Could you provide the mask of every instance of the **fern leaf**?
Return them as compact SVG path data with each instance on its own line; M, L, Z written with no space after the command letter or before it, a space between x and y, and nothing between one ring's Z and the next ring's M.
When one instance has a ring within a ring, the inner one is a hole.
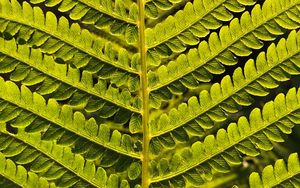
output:
M152 12L148 12L147 7L154 7L151 9L155 9L155 12L158 12L158 9L163 10L167 10L171 9L174 5L175 3L179 3L181 1L179 0L146 0L145 11L145 12L147 16L155 18L155 17L152 16L154 15L150 13Z
M190 149L183 149L180 155L178 154L171 159L168 167L166 168L164 173L156 173L151 182L157 184L152 187L157 187L161 181L171 186L174 178L197 185L202 184L206 181L204 177L205 175L209 179L212 169L218 172L224 173L230 171L230 166L240 164L241 160L240 153L252 156L256 156L260 154L259 149L267 151L272 149L273 145L271 141L278 142L282 142L283 139L280 135L281 133L290 134L294 125L299 123L300 95L300 90L296 91L294 87L288 91L285 97L283 93L276 96L275 101L271 101L265 104L262 111L257 108L252 111L248 120L244 116L240 118L237 123L232 123L228 126L227 131L220 129L215 137L212 135L207 136L203 142L195 142ZM162 162L160 161L152 164L159 164ZM157 169L160 167L151 167Z
M300 33L295 31L292 31L287 39L281 39L276 47L274 43L270 45L266 53L264 52L260 53L257 58L255 64L254 60L249 60L245 65L243 72L241 68L237 68L234 72L232 78L226 76L222 79L221 84L217 83L213 84L209 92L205 90L200 93L199 100L195 97L190 98L188 103L183 103L179 105L178 109L172 109L167 116L167 114L162 115L157 122L153 121L151 125L152 130L151 134L153 138L153 148L158 148L162 146L160 142L163 138L167 137L171 140L185 141L189 138L181 139L176 136L176 132L180 132L182 134L187 134L196 135L201 137L205 134L205 130L211 129L215 122L223 122L228 116L228 114L235 113L239 110L241 106L249 106L253 101L251 95L258 96L265 96L269 93L269 89L272 89L278 87L280 82L290 79L290 75L299 75L299 61L298 59L300 46L298 40Z
M93 1L83 0L76 1L62 0L55 1L47 0L30 0L30 2L34 4L43 3L47 6L50 7L58 6L58 10L62 12L68 12L69 16L72 20L80 20L82 23L90 25L98 29L102 29L108 27L110 28L110 32L114 35L126 35L126 40L129 44L133 44L137 42L138 31L136 23L138 14L138 9L136 3L132 3L127 9L124 2L120 0L113 1L111 0L105 1L101 1L91 0Z
M253 188L274 187L280 186L281 187L299 187L299 179L300 169L299 158L297 153L294 153L290 155L286 164L283 159L280 159L276 161L274 167L270 165L269 165L263 169L261 178L258 173L254 172L250 175L249 179L250 187Z
M136 69L130 65L130 60L127 60L128 64L125 64L126 61L119 61L120 58L124 56L129 56L126 50L114 50L111 44L97 38L91 34L86 30L82 30L78 24L72 24L69 28L69 23L67 19L63 17L60 18L57 24L57 18L53 13L49 12L45 16L41 9L37 7L32 8L28 3L24 2L22 7L14 0L10 3L8 0L4 0L0 2L3 7L0 15L2 26L0 32L3 33L6 38L16 37L19 43L26 43L32 47L39 48L45 53L53 55L58 62L71 64L77 68L82 68L92 73L98 73L99 77L106 79L110 78L114 75L113 73L123 74L127 73L131 77L138 83L138 77ZM21 16L24 15L32 15L32 17L28 16ZM14 17L10 17L13 13ZM117 56L117 60L115 60L115 56ZM109 74L102 74L104 73L111 73Z
M50 182L54 182L58 186L65 186L63 187L73 186L77 184L84 184L88 187L93 187L100 186L88 182L86 177L84 178L76 175L72 168L68 168L61 163L52 159L57 158L52 155L61 153L64 156L72 156L72 153L70 151L61 149L51 143L42 145L45 149L47 147L53 154L49 156L43 154L38 150L27 143L24 143L19 140L4 133L1 133L0 140L5 142L1 142L1 154L8 158L14 158L17 164L23 167L26 165L30 165L30 171L43 178ZM79 160L75 160L73 164L83 164ZM11 153L12 150L15 153ZM88 166L88 163L85 164Z
M200 0L193 3L188 2L183 10L177 12L173 18L173 16L169 17L162 23L156 25L155 28L146 30L146 44L149 50L147 52L147 62L152 66L159 66L161 62L161 57L166 57L174 53L179 53L185 51L187 46L195 45L199 43L199 38L205 37L209 34L209 30L214 29L221 27L221 22L231 20L234 16L228 11L240 12L244 10L244 6L236 0L232 0L228 1L220 0L211 2L207 1ZM244 2L253 2L252 0Z
M71 68L67 69L65 65L56 64L51 57L44 55L39 51L34 49L30 50L27 46L22 45L17 48L14 40L6 41L0 38L0 74L4 75L8 73L10 74L10 80L17 82L21 82L23 85L30 86L37 85L37 92L42 95L47 95L52 94L52 98L59 100L65 100L69 99L69 105L77 109L84 108L87 112L92 113L98 112L101 117L101 111L110 108L114 108L116 113L114 114L125 113L129 116L124 119L120 118L119 122L126 123L133 113L139 113L138 107L135 101L131 96L129 92L125 90L120 93L112 87L102 86L101 79L94 87L91 73L83 71L80 78L80 72L76 69ZM107 117L104 113L102 117ZM74 94L75 90L78 93Z
M287 1L281 6L282 1L278 0L267 0L261 8L257 4L252 10L251 15L247 12L243 13L240 20L236 18L232 20L228 26L223 26L220 30L219 34L213 33L209 37L208 42L204 41L199 44L198 48L190 49L187 55L182 54L174 61L160 67L154 72L149 72L148 75L151 86L151 101L153 107L158 108L162 101L170 100L173 95L180 94L186 91L186 88L191 89L196 88L200 82L208 82L213 78L212 74L222 74L225 70L224 65L235 65L238 61L237 56L247 56L251 54L253 49L259 49L263 47L262 41L266 40L270 41L275 39L277 35L282 35L288 29L295 29L299 27L299 16L292 17L287 15L299 15L299 1L295 0ZM279 7L273 10L272 7Z
M6 159L4 155L0 152L1 163L0 164L0 175L11 181L15 184L14 187L33 187L37 186L40 187L51 188L56 187L52 185L54 184L49 184L47 180L46 179L42 177L38 177L35 173L29 172L22 166L21 165L17 165L10 159Z
M300 90L299 86L300 64L300 0L83 0L0 0L0 187L33 187L49 188L62 187L141 188L228 187L232 185L258 187L297 187L299 183L298 157L293 153L286 165L283 160L276 161L274 168L268 164L275 161L279 155L287 156L294 148L287 148L295 144L298 132L296 125L300 124ZM252 170L267 166L260 175Z
M188 3L190 1L188 0L146 0L145 9L145 13L147 17L153 20L159 19L161 17L165 14L167 14L167 11L174 9L174 10L181 6L182 6Z
M0 112L0 119L2 123L11 122L12 126L18 128L25 128L25 132L31 132L44 131L42 139L47 140L55 140L62 145L74 146L74 153L90 153L97 149L100 153L105 151L107 147L109 154L119 156L114 152L133 158L139 158L139 154L133 151L133 143L129 135L123 135L118 131L116 130L111 133L109 128L104 124L99 126L93 118L86 120L83 114L79 112L72 113L72 109L66 106L60 107L55 100L50 99L47 104L45 100L39 95L35 93L31 93L29 89L24 86L21 87L21 90L11 81L4 82L3 78L0 79L0 85L2 89L0 93L1 103L4 109ZM24 116L29 117L25 123ZM112 113L108 111L107 113Z
M30 170L45 178L50 181L54 181L56 186L60 187L64 187L77 186L79 185L87 187L106 187L106 181L108 178L105 172L105 169L101 167L96 168L95 164L90 159L86 160L80 155L72 153L71 149L67 147L62 147L50 142L42 141L39 134L27 134L22 131L15 135L10 134L10 136L7 135L6 131L2 131L1 137L11 138L14 140L5 148L1 148L3 154L7 157L7 156L4 152L13 146L13 142L20 144L21 140L28 146L20 153L14 156L16 163L22 165L29 165L31 166ZM130 164L129 162L128 164L123 166L123 168L129 168ZM50 168L43 164L45 164L52 164ZM60 175L53 179L55 173ZM56 173L53 169L59 169ZM93 181L88 181L92 177ZM74 161L71 163L68 161ZM50 178L49 174L52 174Z

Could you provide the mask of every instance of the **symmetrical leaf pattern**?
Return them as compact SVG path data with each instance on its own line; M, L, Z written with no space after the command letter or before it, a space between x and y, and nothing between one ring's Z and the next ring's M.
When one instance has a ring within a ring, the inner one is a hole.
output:
M273 10L269 11L270 7L274 6L281 1L270 1L270 3L266 2L262 8L258 5L257 5L252 9L251 14L248 12L244 12L240 19L233 19L229 24L229 26L223 26L218 34L216 33L211 33L208 39L208 42L204 41L199 44L198 48L191 48L188 53L180 55L175 61L171 61L166 65L161 67L154 72L150 72L149 76L151 79L152 91L151 98L154 107L157 107L162 101L170 99L173 94L180 94L185 92L186 88L191 89L196 88L199 84L199 82L208 82L213 78L212 74L222 74L225 70L224 66L231 66L237 64L238 60L236 56L247 56L251 54L253 49L259 49L263 47L262 41L271 41L277 38L275 36L284 34L284 29L297 29L299 26L299 18L289 17L285 15L292 14L299 15L299 9L298 11L299 2L295 1L283 5Z
M178 109L171 109L168 115L164 114L155 122L153 120L152 129L154 151L159 151L159 148L163 147L161 144L163 139L168 138L171 140L176 139L179 141L188 141L188 133L192 133L196 130L197 136L203 136L209 129L213 128L215 122L221 122L226 120L230 114L235 113L243 106L250 106L254 101L251 96L264 96L268 95L270 89L278 87L281 82L289 80L291 75L296 75L300 74L299 69L299 65L300 45L295 41L300 37L300 33L292 31L287 39L281 39L277 46L271 44L268 48L267 52L260 53L257 57L256 62L251 59L244 64L244 70L237 68L233 73L232 78L225 76L220 83L213 84L208 93L205 89L199 95L199 100L195 97L190 98L187 103L183 103L179 105ZM190 114L188 117L184 114Z
M203 183L205 180L200 176L207 176L212 170L224 173L228 172L231 166L241 163L241 153L250 156L256 156L260 154L259 150L269 151L273 148L272 142L280 142L284 141L280 133L290 134L294 125L299 123L299 110L300 92L293 88L288 91L286 96L279 94L274 101L266 103L262 110L256 108L250 113L249 120L243 116L239 118L238 123L230 123L227 129L219 129L215 136L211 135L206 136L203 142L194 142L190 148L185 148L182 152L172 157L170 161L163 159L157 162L157 175L153 178L153 182L159 182L153 187L160 187L161 185L169 186L168 184L175 186L179 182L183 183L188 182L197 185ZM170 164L161 172L158 168L162 168L163 163ZM171 178L175 178L175 183Z
M296 125L300 124L300 91L299 87L300 61L300 0L0 0L0 187L11 188L21 187L40 188L72 187L77 188L99 187L104 188L170 188L221 187L300 187L300 170L298 154L282 147L295 137L287 134L298 134ZM256 168L256 160L261 161L263 168Z

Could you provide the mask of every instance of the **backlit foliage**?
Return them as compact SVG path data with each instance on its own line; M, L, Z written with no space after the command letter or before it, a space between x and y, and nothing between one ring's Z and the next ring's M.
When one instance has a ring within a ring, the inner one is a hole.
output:
M106 188L158 188L231 187L236 185L240 187L300 187L300 166L296 148L285 146L291 143L290 139L299 133L296 128L300 121L300 94L298 76L300 72L300 19L300 0L0 0L0 187L9 188L21 187L38 188L70 187L79 188L97 187Z

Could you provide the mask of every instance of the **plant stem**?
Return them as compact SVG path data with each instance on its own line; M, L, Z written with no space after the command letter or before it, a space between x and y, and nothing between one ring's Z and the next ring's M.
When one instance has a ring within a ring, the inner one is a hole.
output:
M142 163L142 188L148 188L150 180L149 179L149 145L150 141L148 125L149 113L149 92L147 80L147 71L146 56L145 35L145 17L144 8L145 4L144 0L138 0L139 12L139 19L138 23L139 29L139 47L141 59L141 81L142 97L143 103L142 116L143 138L143 142Z

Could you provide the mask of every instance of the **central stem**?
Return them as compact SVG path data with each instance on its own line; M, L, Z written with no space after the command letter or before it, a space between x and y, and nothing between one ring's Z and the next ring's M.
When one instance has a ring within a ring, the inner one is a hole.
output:
M148 188L149 186L150 181L149 168L149 145L150 141L148 124L149 114L149 92L147 80L147 70L146 57L145 36L145 17L144 8L145 4L144 0L138 0L139 12L139 19L138 23L139 29L139 47L141 59L141 83L143 107L142 112L142 116L143 138L143 142L142 163L142 188Z

